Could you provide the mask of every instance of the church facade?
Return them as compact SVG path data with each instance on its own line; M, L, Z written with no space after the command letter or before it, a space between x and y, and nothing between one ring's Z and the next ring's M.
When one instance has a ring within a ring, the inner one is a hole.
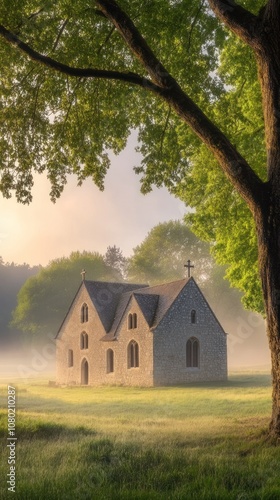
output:
M83 280L56 337L57 365L57 383L64 385L114 385L151 386L171 385L207 381L221 381L227 379L227 336L196 283L192 277L169 283L150 287L146 285L102 282Z

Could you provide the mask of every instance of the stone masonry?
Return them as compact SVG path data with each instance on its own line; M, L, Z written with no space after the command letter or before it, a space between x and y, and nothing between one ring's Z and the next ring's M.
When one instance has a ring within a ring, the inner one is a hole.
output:
M57 335L57 383L69 385L116 385L149 386L172 385L206 381L227 380L227 358L226 335L223 329L193 278L181 280L152 287L145 285L100 282L83 280Z

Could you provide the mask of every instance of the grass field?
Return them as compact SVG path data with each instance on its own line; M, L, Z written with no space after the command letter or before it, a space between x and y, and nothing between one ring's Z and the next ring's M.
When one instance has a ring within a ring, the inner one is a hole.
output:
M269 375L261 373L231 374L228 383L166 388L122 388L118 387L86 388L50 388L44 380L17 385L16 442L16 493L7 492L8 453L7 442L7 382L1 384L1 437L2 441L0 473L1 477L0 498L41 499L128 499L177 499L242 500L251 499L280 500L280 448L267 441L266 434L271 408L271 388Z

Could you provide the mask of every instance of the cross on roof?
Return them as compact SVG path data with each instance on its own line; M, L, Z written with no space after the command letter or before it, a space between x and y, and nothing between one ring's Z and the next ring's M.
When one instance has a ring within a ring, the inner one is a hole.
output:
M191 261L189 260L188 260L186 265L183 266L186 267L188 270L188 277L192 276L191 275L191 268L194 268L194 265L191 265Z
M82 279L84 282L85 278L86 272L84 268L81 273Z

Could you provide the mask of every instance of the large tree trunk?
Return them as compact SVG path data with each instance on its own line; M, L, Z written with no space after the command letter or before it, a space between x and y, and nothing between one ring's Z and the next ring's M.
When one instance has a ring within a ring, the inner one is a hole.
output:
M270 425L270 435L274 438L280 439L280 214L279 212L280 188L279 184L279 195L276 199L271 192L269 184L267 184L267 192L264 198L261 213L255 217L258 236L259 258L260 274L261 278L266 312L267 326L267 333L271 355L272 383L272 415Z
M262 14L262 28L259 33L259 49L256 54L258 63L259 77L262 92L267 158L267 182L263 184L259 215L255 216L258 235L260 273L267 318L267 334L271 353L273 393L272 410L272 417L270 425L270 432L272 436L280 439L280 21L279 0L269 0Z

